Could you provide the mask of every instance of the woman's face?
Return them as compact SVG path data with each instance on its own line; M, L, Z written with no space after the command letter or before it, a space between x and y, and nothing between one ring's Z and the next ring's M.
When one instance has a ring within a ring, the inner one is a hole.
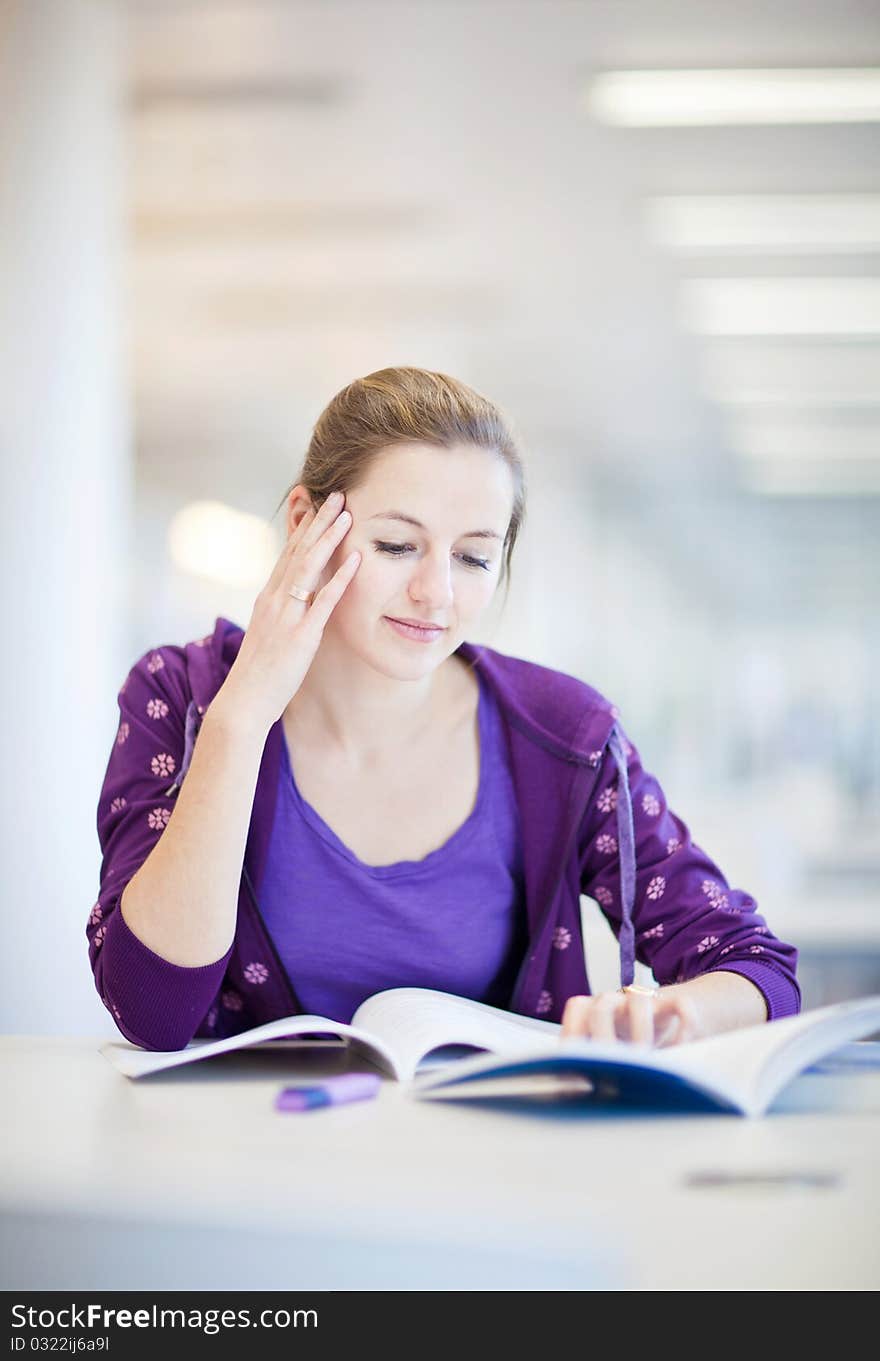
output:
M510 470L498 454L466 444L447 449L418 443L388 448L374 459L368 477L345 497L353 522L328 563L316 588L325 584L355 548L363 555L356 572L324 629L384 674L398 678L415 678L432 670L455 651L493 599L502 567L502 547L512 512L514 489ZM392 618L439 625L443 630L424 641L404 635L388 621ZM300 501L291 528L307 504Z

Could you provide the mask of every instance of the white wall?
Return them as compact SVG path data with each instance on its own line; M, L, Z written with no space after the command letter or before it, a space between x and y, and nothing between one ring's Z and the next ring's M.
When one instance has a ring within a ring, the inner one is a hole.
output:
M116 1032L95 991L88 963L85 924L97 893L100 856L96 827L97 795L119 718L104 700L115 693L129 664L128 585L131 532L131 461L121 318L121 39L119 6L99 0L7 0L0 11L0 430L0 598L5 648L0 675L4 778L2 835L4 944L0 977L0 1032Z

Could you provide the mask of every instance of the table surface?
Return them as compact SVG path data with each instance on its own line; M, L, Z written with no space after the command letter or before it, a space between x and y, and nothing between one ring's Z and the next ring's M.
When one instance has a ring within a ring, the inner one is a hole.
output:
M298 1114L279 1114L272 1105L280 1085L359 1067L349 1051L233 1053L136 1080L123 1077L100 1052L101 1038L0 1036L0 1075L7 1113L0 1148L0 1268L5 1288L484 1289L876 1289L880 1283L880 1072L800 1076L761 1120L725 1115L646 1114L572 1106L416 1101L404 1085L385 1080L377 1099ZM762 1181L700 1184L701 1175L763 1176ZM804 1174L803 1180L771 1180L781 1174Z

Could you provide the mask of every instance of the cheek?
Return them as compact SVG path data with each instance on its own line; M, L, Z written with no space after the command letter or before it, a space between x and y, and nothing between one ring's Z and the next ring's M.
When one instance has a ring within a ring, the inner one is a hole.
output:
M482 603L488 603L494 595L498 584L498 577L495 571L489 572L481 569L469 572L467 585L469 598Z
M361 596L376 595L394 588L393 571L390 571L388 565L370 548L360 548L362 557L349 589Z
M368 601L381 601L394 592L397 585L392 575L375 553L358 545L351 544L341 546L329 561L324 576L328 582L343 563L356 545L363 556L353 577L347 586L334 612L352 609L353 605L360 609Z
M494 596L496 587L496 578L481 571L468 572L466 577L458 582L456 588L456 607L458 615L464 620L472 618L488 608Z

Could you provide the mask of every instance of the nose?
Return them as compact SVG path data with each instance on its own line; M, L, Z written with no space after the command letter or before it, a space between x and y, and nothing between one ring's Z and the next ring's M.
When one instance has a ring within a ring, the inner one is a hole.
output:
M416 565L409 582L409 593L412 600L433 611L440 611L449 607L453 600L450 556L442 553L433 554L429 553Z

